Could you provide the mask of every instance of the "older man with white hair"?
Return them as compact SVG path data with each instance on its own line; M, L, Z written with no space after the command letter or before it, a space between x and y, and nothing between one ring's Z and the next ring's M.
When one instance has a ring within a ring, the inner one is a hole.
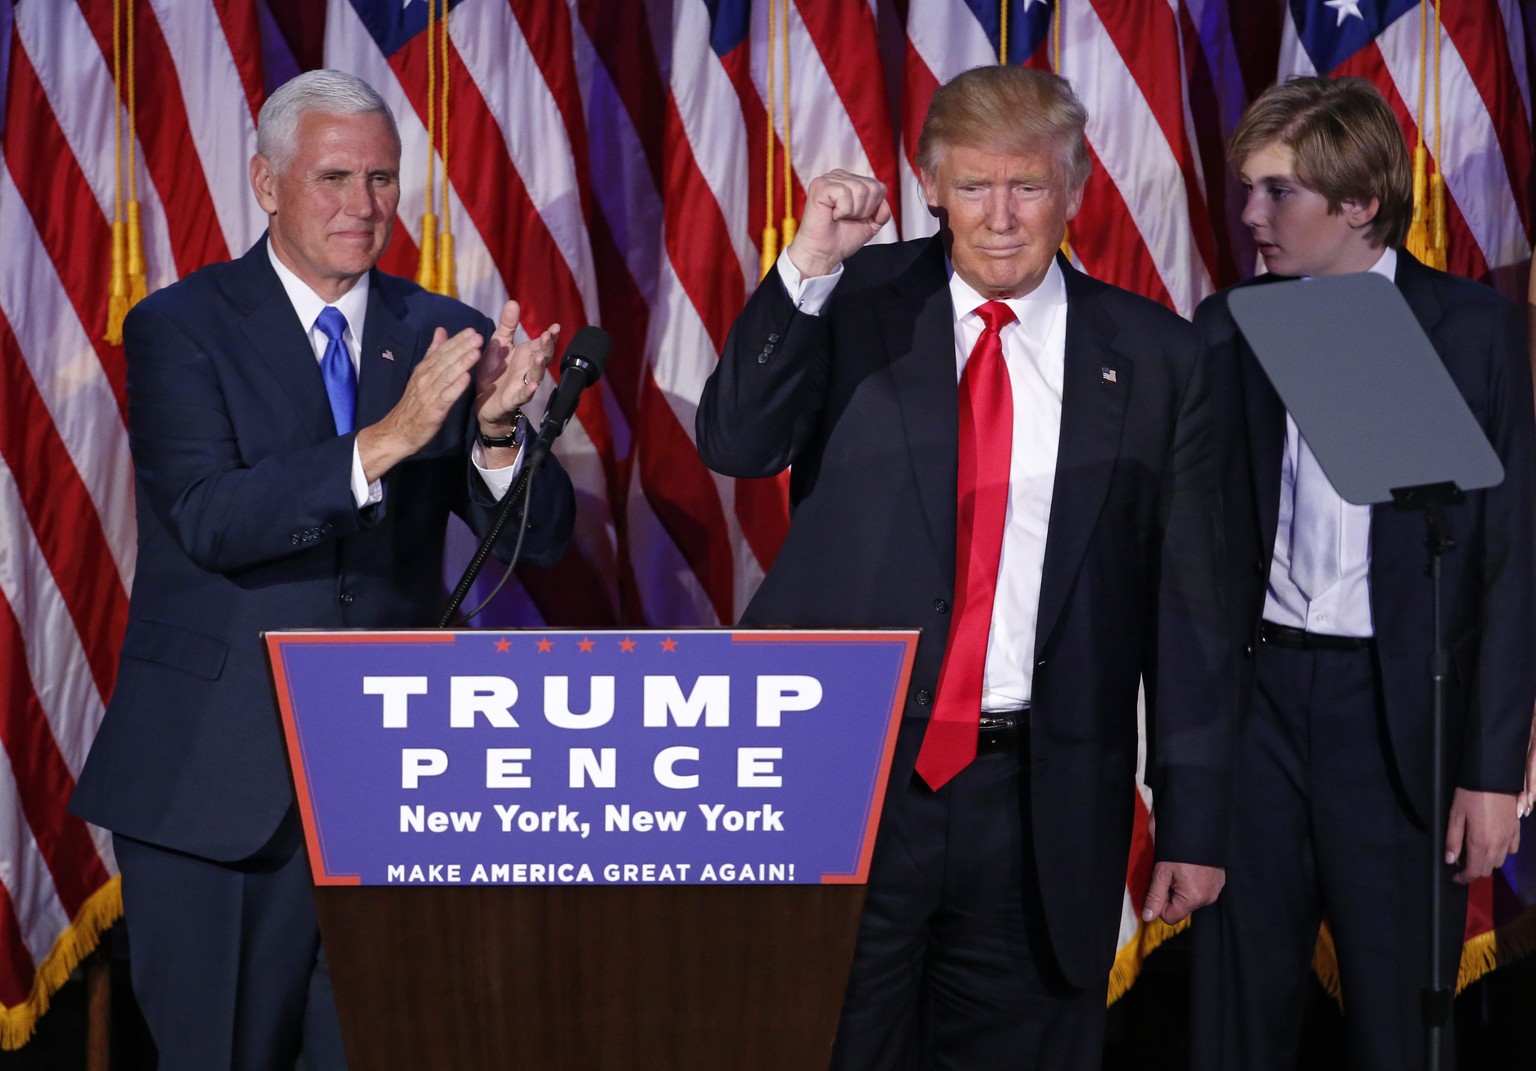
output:
M125 324L130 441L136 473L139 558L116 688L72 802L75 813L113 831L131 947L134 988L159 1050L162 1070L346 1066L310 889L310 875L258 636L270 629L425 626L441 610L444 525L451 510L484 532L519 468L525 424L520 413L546 372L559 325L517 345L518 304L508 301L495 326L475 310L374 269L389 240L399 198L400 139L388 106L367 84L342 72L314 70L278 88L263 107L249 182L269 220L268 233L242 259L201 269L135 306ZM523 561L549 564L565 552L575 511L571 484L557 464L549 463L533 486Z

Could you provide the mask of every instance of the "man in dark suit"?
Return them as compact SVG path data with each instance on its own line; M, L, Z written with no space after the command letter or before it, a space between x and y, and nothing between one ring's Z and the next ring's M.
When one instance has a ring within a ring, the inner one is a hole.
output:
M1246 714L1240 738L1227 887L1220 902L1195 918L1194 1067L1248 1071L1294 1067L1308 972L1320 921L1326 915L1337 954L1351 1068L1404 1070L1425 1062L1419 991L1428 983L1430 900L1427 859L1443 850L1442 985L1455 983L1469 882L1492 871L1518 843L1517 806L1535 685L1531 382L1518 309L1486 287L1427 268L1401 249L1412 216L1410 166L1401 131L1387 102L1364 80L1303 78L1275 87L1255 102L1235 133L1229 158L1249 191L1244 215L1272 277L1313 277L1372 271L1394 280L1504 464L1504 482L1448 508L1456 547L1444 557L1444 627L1452 659L1447 681L1446 784L1454 786L1444 846L1430 844L1432 594L1422 513L1346 504L1333 489L1235 326L1223 292L1202 303L1195 320L1214 373L1241 382L1246 432L1228 453L1229 592ZM1454 1062L1447 1029L1444 1067Z
M1082 276L1057 253L1089 172L1084 111L1065 80L1025 68L985 67L962 75L935 93L919 146L921 182L942 229L934 240L865 246L891 215L880 183L838 170L812 181L798 235L746 306L701 399L696 436L706 463L729 476L764 477L791 465L792 530L742 620L751 626L922 627L833 1063L858 1070L905 1067L910 1051L928 1068L1099 1068L1109 970L1116 948L1134 806L1138 683L1147 682L1147 779L1155 793L1158 860L1144 914L1174 922L1218 894L1235 674L1221 624L1215 405L1188 324L1157 304Z
M73 798L75 813L114 832L138 999L157 1043L161 1069L277 1068L345 1066L311 895L310 878L259 635L266 629L427 626L441 611L444 528L450 509L484 532L520 464L521 415L545 371L558 327L513 346L518 307L509 301L495 329L473 309L372 269L389 238L399 197L399 137L386 103L364 82L332 70L301 75L274 93L262 109L250 183L269 220L268 236L238 261L207 267L136 305L125 322L130 440L136 472L139 548L129 621L115 692ZM575 508L569 479L551 462L535 480L522 559L539 564L557 559L567 545Z

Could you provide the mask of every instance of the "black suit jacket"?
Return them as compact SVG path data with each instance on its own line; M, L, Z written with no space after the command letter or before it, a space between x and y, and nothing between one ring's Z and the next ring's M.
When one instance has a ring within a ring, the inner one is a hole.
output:
M264 239L239 260L207 267L139 302L125 321L129 431L136 476L138 558L116 687L71 803L75 814L122 834L215 860L244 859L269 840L293 802L260 632L269 629L423 627L433 624L446 601L442 588L444 530L450 509L487 531L495 505L467 459L473 419L468 391L433 442L384 476L383 501L360 512L349 489L354 435L337 436L315 353L270 263ZM474 327L489 338L490 322L468 306L424 291L412 282L373 271L362 342L355 426L374 424L396 404L436 329ZM568 542L574 508L571 484L558 464L546 463L535 484L522 560L542 564L558 558Z
M1134 807L1138 682L1147 678L1149 724L1147 778L1156 798L1160 858L1220 864L1236 679L1218 591L1221 558L1215 425L1218 416L1189 325L1159 305L1078 274L1063 259L1068 302L1061 437L1039 607L1031 717L1033 830L1047 920L1066 977L1085 985L1103 982L1114 954ZM719 366L706 385L697 416L697 442L707 464L728 475L758 478L791 468L791 531L742 620L752 626L923 628L904 714L925 719L936 691L954 597L958 416L952 305L941 243L930 240L865 248L852 258L823 316L799 315L776 275L758 288L732 331ZM900 756L890 783L905 784L913 756Z
M1516 307L1485 286L1427 268L1402 250L1398 253L1397 285L1505 466L1505 481L1490 490L1472 492L1448 510L1456 547L1443 559L1444 625L1452 660L1447 689L1447 768L1450 784L1474 790L1519 792L1536 688L1536 498L1533 494L1533 437L1532 388L1522 319ZM1252 684L1252 662L1277 530L1285 424L1284 406L1233 321L1224 292L1204 301L1194 320L1217 376L1231 379L1243 398L1243 432L1228 455L1226 492L1232 634L1240 653L1244 705ZM1387 729L1396 769L1416 818L1426 823L1430 791L1432 595L1423 514L1379 506L1371 508L1369 586ZM1262 285L1275 277L1264 276L1242 285Z

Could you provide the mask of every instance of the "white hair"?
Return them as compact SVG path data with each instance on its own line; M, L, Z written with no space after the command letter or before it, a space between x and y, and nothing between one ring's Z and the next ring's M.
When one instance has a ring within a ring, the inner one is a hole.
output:
M297 130L300 116L305 110L340 116L374 113L384 118L398 147L400 138L393 114L384 99L368 84L355 76L337 70L321 69L301 73L275 90L260 110L258 118L257 151L277 173L283 172L297 150Z

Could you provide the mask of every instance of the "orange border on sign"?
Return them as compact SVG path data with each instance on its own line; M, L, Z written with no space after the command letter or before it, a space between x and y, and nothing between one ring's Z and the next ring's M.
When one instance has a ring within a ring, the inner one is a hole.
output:
M458 632L435 632L360 631L346 632L285 631L264 633L276 697L286 743L290 769L309 855L312 878L316 886L361 886L361 875L330 874L324 867L324 851L314 813L303 749L293 712L291 692L282 655L284 647L367 642L378 643L456 643Z

